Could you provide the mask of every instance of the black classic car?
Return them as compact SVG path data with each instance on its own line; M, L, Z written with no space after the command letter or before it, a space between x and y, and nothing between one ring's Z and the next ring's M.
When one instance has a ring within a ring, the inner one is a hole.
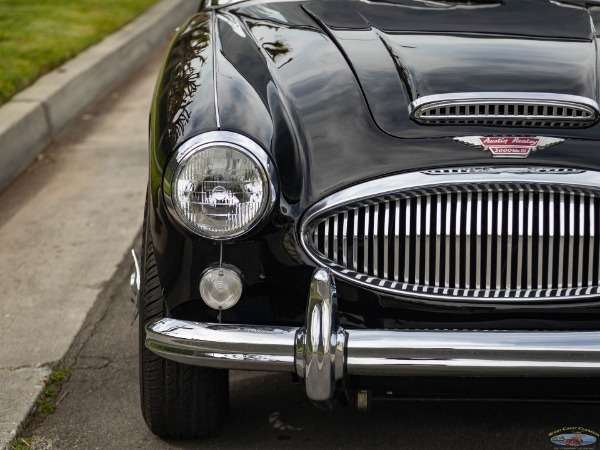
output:
M180 28L167 53L157 84L150 117L149 177L141 260L131 282L140 317L140 380L143 416L153 433L169 437L203 437L214 431L228 409L228 369L286 371L301 381L309 399L326 408L345 402L363 409L379 396L396 396L394 381L406 377L453 377L594 378L600 374L600 134L598 31L600 27L600 2L569 0L444 1L440 0L250 0L238 2L210 0Z

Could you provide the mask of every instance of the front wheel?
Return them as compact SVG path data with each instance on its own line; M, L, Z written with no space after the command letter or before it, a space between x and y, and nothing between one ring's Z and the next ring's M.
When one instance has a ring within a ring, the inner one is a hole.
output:
M141 404L143 416L150 430L156 435L166 438L199 438L211 435L223 420L228 409L229 399L228 371L187 365L168 360L153 353L145 347L145 324L153 319L165 317L166 305L158 278L152 243L145 218L143 240L140 295L138 304L140 329L139 334L139 367Z

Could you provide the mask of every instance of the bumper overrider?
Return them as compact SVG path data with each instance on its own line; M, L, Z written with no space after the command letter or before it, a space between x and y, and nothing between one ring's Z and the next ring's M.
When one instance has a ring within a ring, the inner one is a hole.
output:
M159 356L185 364L227 369L277 371L296 373L304 382L308 397L315 401L325 401L333 397L337 381L348 375L385 376L472 376L485 375L508 376L600 376L600 331L519 331L387 330L343 329L339 324L334 277L327 268L317 268L312 277L304 327L203 323L166 318L152 321L146 325L146 347Z

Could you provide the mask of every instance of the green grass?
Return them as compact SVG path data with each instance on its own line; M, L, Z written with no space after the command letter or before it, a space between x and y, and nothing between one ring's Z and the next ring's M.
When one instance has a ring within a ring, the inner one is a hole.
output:
M45 383L45 387L37 402L37 410L44 414L51 414L55 412L56 408L56 404L53 399L55 398L57 393L60 389L64 381L66 381L70 375L72 368L68 366L55 369L51 374Z
M10 442L10 446L12 450L26 450L31 448L32 440L31 438L27 439L21 438L17 438L19 439L15 439Z
M130 21L159 0L0 0L0 104L5 102L18 92L32 83L43 74L55 68Z

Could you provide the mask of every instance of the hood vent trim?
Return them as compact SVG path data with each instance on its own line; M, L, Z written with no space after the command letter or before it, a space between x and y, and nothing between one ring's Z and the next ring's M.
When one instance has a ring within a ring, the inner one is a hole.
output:
M421 124L450 125L476 125L522 127L561 127L576 128L587 127L595 124L600 116L600 108L596 102L585 97L561 94L537 93L511 93L482 92L478 93L456 93L426 96L413 101L409 106L410 117L415 121Z

